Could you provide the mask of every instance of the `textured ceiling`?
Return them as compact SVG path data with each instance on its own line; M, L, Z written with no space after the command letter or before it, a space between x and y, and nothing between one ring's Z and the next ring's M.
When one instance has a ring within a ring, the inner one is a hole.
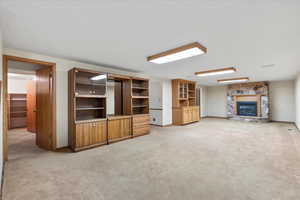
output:
M218 78L229 78L239 76L248 76L251 81L279 80L294 79L296 72L300 72L300 28L299 24L300 14L300 1L292 0L254 0L250 1L242 0L192 0L188 1L176 0L154 1L136 0L97 1L61 0L44 1L36 0L1 0L0 5L0 17L5 47L23 50L95 64L142 72L154 76L164 78L186 78L195 80L204 85L215 85ZM147 62L145 57L195 41L198 41L209 49L207 54L180 61L159 65ZM195 71L235 66L239 71L234 74L230 74L213 77L200 78L193 76ZM274 64L273 68L260 66Z

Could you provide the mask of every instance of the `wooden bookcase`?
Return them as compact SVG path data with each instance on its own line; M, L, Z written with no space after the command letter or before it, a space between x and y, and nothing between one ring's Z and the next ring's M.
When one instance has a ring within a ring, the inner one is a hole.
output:
M18 128L23 128L27 126L27 96L28 95L24 94L10 93L12 94L8 94L8 125L9 129Z
M75 68L69 71L69 144L72 150L76 151L96 146L102 145L107 143L107 135L106 112L106 88L107 76L105 73L101 73L94 71Z
M140 114L149 114L149 81L145 79L136 78L132 78L132 113L133 115Z
M134 137L146 134L150 132L150 126L149 105L149 80L135 77L132 77L132 87L131 85L132 92L131 90L132 98L132 113L133 117L132 121L133 133L133 137Z
M196 106L196 82L185 80L179 79L176 79L172 80L172 102L173 120L173 124L178 125L189 124L187 123L195 122L200 120L199 107L200 106Z
M75 68L69 71L69 145L73 151L77 151L93 147L111 143L146 134L150 132L149 101L149 81L146 79L121 75L103 73L89 70ZM113 111L110 106L114 107Z

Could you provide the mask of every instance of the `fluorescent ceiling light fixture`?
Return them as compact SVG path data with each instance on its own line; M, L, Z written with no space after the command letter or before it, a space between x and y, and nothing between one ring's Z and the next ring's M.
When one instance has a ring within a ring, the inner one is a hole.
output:
M226 79L221 79L217 81L220 83L231 83L244 82L249 81L249 78L247 77L242 77L238 78Z
M98 80L106 79L107 77L107 75L105 74L100 74L102 75L98 75L90 78L90 79L95 81Z
M187 58L203 54L207 52L207 48L196 42L193 43L189 44L173 49L154 55L148 57L147 60L150 62L158 64L162 64Z
M236 72L236 69L233 67L229 67L231 68L226 68L211 70L199 72L195 72L195 75L200 76L198 77L210 76L224 74L232 73Z

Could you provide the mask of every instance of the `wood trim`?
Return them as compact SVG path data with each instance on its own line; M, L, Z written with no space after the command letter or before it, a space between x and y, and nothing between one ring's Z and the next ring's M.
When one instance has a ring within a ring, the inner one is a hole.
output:
M233 70L235 73L237 71L236 68L232 67L227 67L229 68L225 68L210 70L198 72L195 72L195 75L207 74L216 72L220 72L224 71Z
M3 157L4 161L7 161L8 159L8 140L7 136L8 132L8 65L7 67L8 61L8 57L4 55L3 56L3 95L3 131Z
M14 61L25 62L34 64L45 65L51 67L55 66L57 64L55 63L49 62L38 60L26 58L19 57L7 55L3 55L3 59L5 57L7 61L10 60Z
M7 83L8 77L8 62L9 60L29 63L43 65L50 67L52 72L52 76L51 93L52 97L51 101L52 111L52 150L55 151L56 149L56 137L57 139L56 132L56 63L49 62L38 60L26 58L7 55L3 55L3 101L4 99L3 106L3 157L6 162L8 159L8 141L7 137L8 131L8 123L7 114L8 104L7 100L8 94L8 81Z
M295 124L295 122L289 121L282 121L272 120L269 122L280 123L291 124Z
M130 79L139 80L143 80L148 81L149 79L148 78L144 78L132 76L130 76Z
M161 125L153 124L149 124L152 126L164 127L168 127L175 126L173 124Z
M73 150L76 152L84 150L91 149L95 147L106 145L108 144L106 140L105 142L95 144L88 146L82 147L78 147Z
M237 77L239 78L235 78L223 79L219 79L218 82L229 81L241 80L245 80L249 81L249 78L247 77Z
M122 141L133 138L131 134L130 136L128 136L121 138L112 139L108 140L108 145Z
M158 110L162 111L164 109L160 108L151 108L148 110Z
M264 96L260 94L256 94L252 95L248 94L246 95L233 95L234 101L234 114L237 115L237 102L244 101L255 101L257 104L257 117L261 117L261 96ZM252 97L253 99L254 100L246 99L246 100L244 99L248 97L248 98Z
M204 52L207 53L207 48L202 45L201 44L197 42L195 42L185 45L172 49L156 54L151 56L147 57L147 61L149 61L162 57L177 53L185 50L197 47L198 48Z
M75 73L77 69L77 71L88 72L97 74L101 75L99 74L108 74L106 73L97 71L88 69L78 68L73 68L75 71Z
M108 74L108 80L129 80L132 78L130 76L115 74Z
M117 116L109 116L108 115L107 120L111 120L109 121L113 120L124 119L128 118L132 118L132 116L130 115L121 115Z
M207 118L211 118L224 119L229 119L229 117L225 117L215 116L204 116L206 117L202 117L202 119Z

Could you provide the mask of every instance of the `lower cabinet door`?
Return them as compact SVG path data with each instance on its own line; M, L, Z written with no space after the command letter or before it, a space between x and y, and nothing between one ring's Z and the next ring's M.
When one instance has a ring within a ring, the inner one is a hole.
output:
M199 121L199 107L197 106L193 107L186 107L182 108L182 118L183 124L191 123L197 121Z
M193 108L190 108L189 111L189 123L190 123L194 121L193 116L194 118L194 113L193 115L194 111Z
M182 111L182 117L183 121L182 119L183 123L184 124L189 123L190 119L189 114L189 109L187 108L183 108Z
M196 107L194 113L195 113L194 116L194 121L199 121L200 119L200 114L199 109L200 108Z
M108 120L108 138L109 142L117 141L123 139L131 137L132 133L132 118L130 117L127 118L115 119Z
M75 148L78 149L95 145L100 144L107 143L107 128L106 121L100 121L96 122L82 123L76 124L76 141Z

